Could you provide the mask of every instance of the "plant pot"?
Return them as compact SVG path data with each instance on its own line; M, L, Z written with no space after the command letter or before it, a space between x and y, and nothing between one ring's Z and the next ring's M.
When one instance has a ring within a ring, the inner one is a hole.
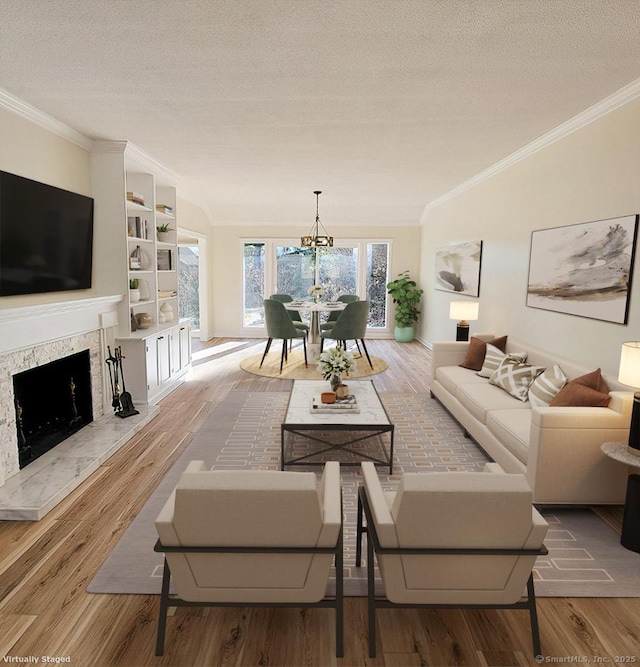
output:
M413 326L407 327L402 327L396 326L394 332L394 337L397 342L405 343L410 342L414 339L415 332Z
M140 301L141 295L140 290L138 289L130 289L129 292L129 301L132 303Z
M161 232L157 231L157 237L158 241L163 242L170 242L171 240L171 232Z

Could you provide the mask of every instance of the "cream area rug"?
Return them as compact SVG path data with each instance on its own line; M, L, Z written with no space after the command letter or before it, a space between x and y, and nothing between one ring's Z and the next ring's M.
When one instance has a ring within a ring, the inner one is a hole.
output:
M97 573L87 589L90 593L131 594L160 594L163 557L153 551L156 535L154 521L190 460L202 460L212 469L280 469L280 427L286 408L289 392L231 392L213 412L149 499ZM592 511L580 508L544 512L551 526L545 541L550 553L538 559L534 574L537 595L543 597L640 597L640 554L629 551L620 545L618 534ZM462 431L439 402L425 394L381 393L380 396L395 427L394 475L389 475L388 468L380 466L378 472L385 490L396 489L403 472L464 471L482 470L487 456L469 439L464 438ZM366 596L366 567L358 568L354 565L357 486L361 480L360 467L341 465L341 476L344 504L344 544L345 596ZM321 466L295 468L313 470L320 476ZM377 576L377 589L381 592L381 582Z
M260 369L260 363L264 350L258 354L246 358L240 363L240 367L246 371L260 376L285 379L289 380L296 379L322 380L321 374L317 370L317 361L312 354L308 353L308 364L305 368L303 350L295 349L288 353L288 362L283 364L282 372L280 372L281 344L275 340ZM370 355L373 369L369 366L366 356L359 358L356 351L356 369L342 380L347 383L350 376L353 379L371 376L385 371L388 367L387 362L380 358Z

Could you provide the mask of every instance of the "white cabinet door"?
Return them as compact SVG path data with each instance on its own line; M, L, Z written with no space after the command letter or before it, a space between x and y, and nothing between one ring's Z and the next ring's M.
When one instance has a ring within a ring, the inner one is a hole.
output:
M158 348L156 339L152 337L145 340L146 364L147 388L147 394L152 395L158 390L160 382L159 378L158 357Z
M189 365L191 360L191 347L190 326L185 325L180 327L179 332L180 363L180 369L182 369Z
M180 364L180 340L178 328L174 328L169 331L170 343L171 374L173 375L179 371L181 367Z
M171 375L170 348L170 339L168 331L156 337L157 351L157 363L159 378L159 384L161 384L169 379Z

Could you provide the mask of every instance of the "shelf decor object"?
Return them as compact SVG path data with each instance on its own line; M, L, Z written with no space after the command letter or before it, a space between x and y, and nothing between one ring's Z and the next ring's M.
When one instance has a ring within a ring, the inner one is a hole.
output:
M639 216L635 214L621 217L540 230L532 231L527 297L526 306L622 324L627 323L629 301Z
M450 304L450 312L449 317L453 320L459 320L456 329L456 341L469 341L469 320L474 321L478 319L479 309L479 303L474 301L452 301Z
M636 390L640 388L640 342L635 341L633 342L624 342L622 345L619 369L619 375L618 380L623 384L635 388ZM640 391L635 391L634 396L628 444L628 452L640 457Z
M314 191L316 198L316 211L315 222L308 235L301 237L301 247L311 247L315 248L320 247L333 247L333 237L328 235L324 227L320 221L319 212L319 196L322 191Z

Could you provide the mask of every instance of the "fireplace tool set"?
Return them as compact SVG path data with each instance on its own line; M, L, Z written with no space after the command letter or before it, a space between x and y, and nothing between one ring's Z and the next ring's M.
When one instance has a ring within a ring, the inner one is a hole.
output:
M123 357L121 351L121 347L115 347L113 356L109 345L107 348L109 356L106 359L112 392L112 405L116 416L123 418L129 417L140 413L134 407L131 395L126 389L122 361ZM122 392L120 386L120 382L122 382Z

